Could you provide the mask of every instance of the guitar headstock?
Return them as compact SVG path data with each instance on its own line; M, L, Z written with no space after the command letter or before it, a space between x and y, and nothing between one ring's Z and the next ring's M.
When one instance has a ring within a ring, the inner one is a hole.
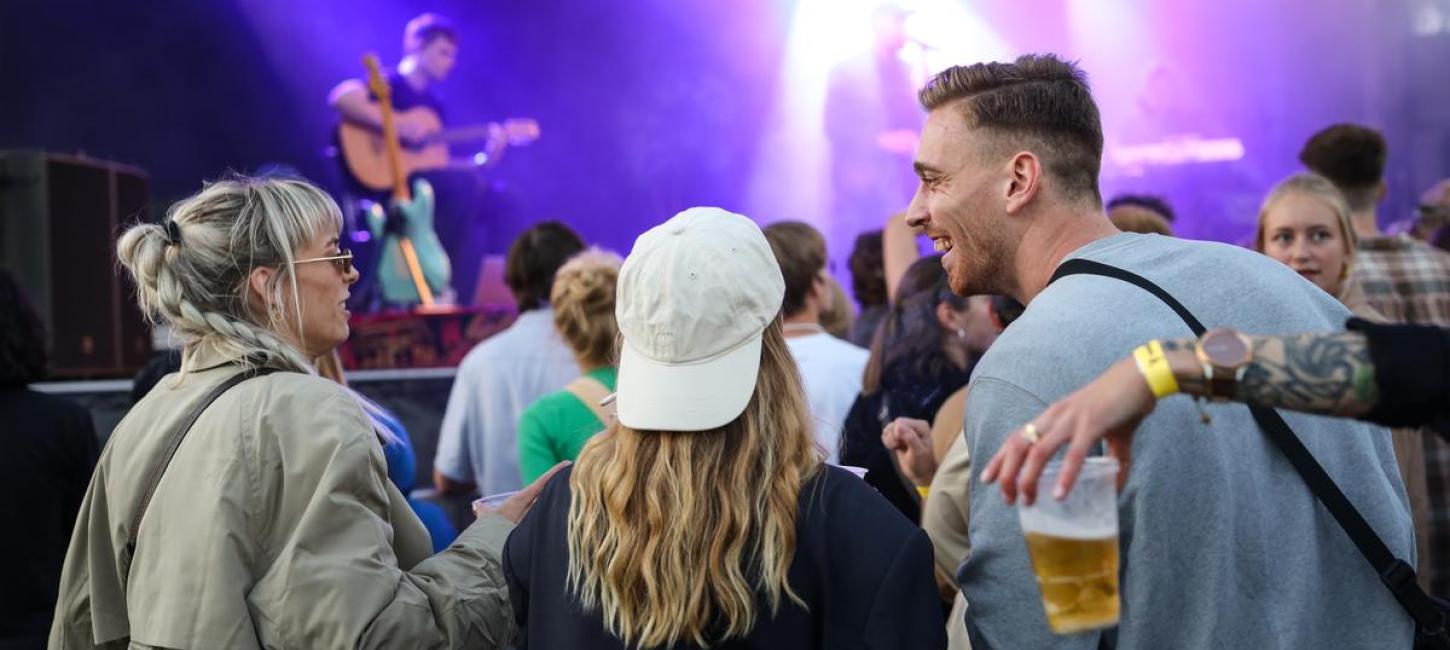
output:
M379 58L376 54L368 53L363 58L363 63L368 71L368 89L381 101L390 101L390 88L386 79L382 72Z

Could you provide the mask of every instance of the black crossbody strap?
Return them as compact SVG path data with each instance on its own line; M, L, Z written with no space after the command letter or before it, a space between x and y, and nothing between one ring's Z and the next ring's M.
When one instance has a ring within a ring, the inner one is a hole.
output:
M169 466L180 445L202 413L221 395L238 384L249 379L273 373L277 369L260 367L246 370L230 377L218 385L211 391L192 409L176 431L162 453L161 459L153 469L147 480L146 486L130 520L131 524L126 544L123 550L121 571L123 580L129 580L129 570L134 554L140 525L152 499L161 478Z
M1441 608L1419 588L1413 568L1393 554L1274 409L1250 405L1250 410L1259 427L1285 456L1313 493L1329 512L1381 578L1401 605L1414 619L1422 631L1434 635L1444 633L1445 615ZM1068 275L1087 274L1105 276L1131 283L1153 294L1175 311L1196 335L1202 336L1206 328L1178 300L1157 285L1139 275L1117 267L1085 259L1072 259L1060 264L1048 284Z

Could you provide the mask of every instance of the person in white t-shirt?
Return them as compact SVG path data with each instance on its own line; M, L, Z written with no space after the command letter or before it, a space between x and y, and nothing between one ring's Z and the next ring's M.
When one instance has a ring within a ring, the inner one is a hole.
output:
M786 288L783 306L785 339L801 373L815 427L815 438L827 453L827 461L834 463L838 460L840 434L845 418L861 388L863 372L868 358L866 350L828 334L820 323L820 315L828 310L833 298L826 270L827 255L823 236L810 225L800 222L780 222L767 226L763 230L784 276Z
M440 431L434 466L435 487L443 494L465 494L475 490L485 496L522 488L516 448L518 421L523 411L540 397L562 388L579 374L573 354L556 333L547 300L557 268L586 247L580 237L566 225L553 221L540 223L526 230L511 244L506 259L505 282L514 295L520 314L511 326L477 345L463 358L454 381Z

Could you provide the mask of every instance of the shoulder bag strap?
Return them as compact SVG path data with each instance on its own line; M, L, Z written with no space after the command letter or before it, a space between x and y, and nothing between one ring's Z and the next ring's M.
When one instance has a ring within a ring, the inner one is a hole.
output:
M180 445L198 418L219 396L243 381L276 372L275 368L251 368L228 378L213 389L192 409L172 437L163 451L161 459L155 466L147 479L146 486L130 520L131 524L126 544L122 552L121 569L123 583L129 579L129 571L134 554L140 525L157 488L159 481L169 466Z
M595 378L586 375L577 378L565 386L565 390L580 400L605 427L609 426L613 413L612 405L609 407L603 406L599 403L608 396L610 392L604 384Z
M1414 570L1404 561L1396 558L1274 409L1250 405L1250 410L1256 422L1264 433L1285 456L1315 496L1329 512L1377 573L1403 608L1414 618L1422 633L1432 636L1445 634L1445 611L1419 588ZM1153 294L1177 313L1196 335L1202 335L1206 328L1178 300L1157 285L1139 275L1114 266L1079 258L1063 262L1052 275L1049 285L1062 277L1081 274L1106 276L1131 283Z

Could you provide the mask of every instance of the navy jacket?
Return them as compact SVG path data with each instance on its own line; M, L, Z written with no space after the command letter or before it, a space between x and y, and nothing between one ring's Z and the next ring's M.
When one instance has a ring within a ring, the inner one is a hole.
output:
M862 481L842 469L827 466L802 487L797 525L797 547L788 575L790 585L810 607L806 610L783 596L779 612L772 618L762 597L756 626L750 637L712 646L718 648L934 649L946 647L941 603L934 581L932 552L928 536ZM519 631L518 648L623 649L624 645L605 630L599 612L583 612L568 588L567 516L570 502L569 468L552 478L527 516L511 534L503 553L503 566ZM681 643L670 650L698 647Z

